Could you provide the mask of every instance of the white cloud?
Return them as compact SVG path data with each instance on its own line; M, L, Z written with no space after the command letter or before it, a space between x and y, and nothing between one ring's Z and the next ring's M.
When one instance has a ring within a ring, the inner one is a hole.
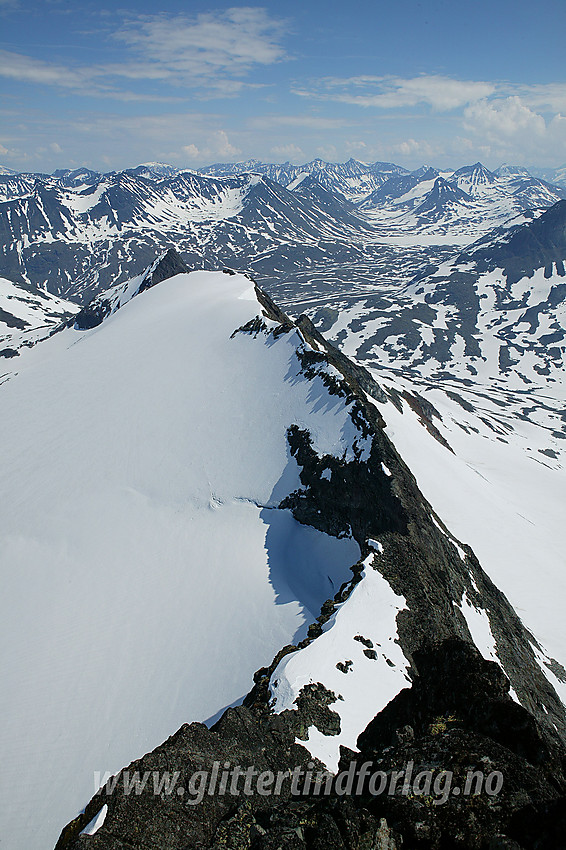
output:
M226 131L222 130L217 130L212 135L209 149L213 155L218 155L222 157L231 158L241 153L241 150L230 143Z
M29 160L29 154L23 150L10 144L12 140L4 137L0 145L0 156L5 159L10 159L23 164Z
M287 55L279 42L284 29L282 22L269 16L266 9L242 7L219 12L209 12L190 17L184 15L170 16L164 14L153 16L139 16L129 21L114 34L115 38L124 43L144 60L138 67L138 73L142 73L146 63L157 73L161 74L173 83L193 88L203 84L213 88L219 85L224 92L231 86L237 91L243 85L233 78L244 76L258 65L271 65L284 59Z
M85 83L86 75L80 71L76 71L64 66L46 62L5 50L0 50L0 76L26 82L60 86L64 88L78 88Z
M566 141L566 115L558 114L553 117L547 128L550 136L559 139L563 142Z
M345 147L348 153L362 152L367 151L368 147L365 141L357 141L354 140L345 142Z
M503 137L510 138L526 134L532 137L540 137L546 133L546 123L544 118L524 104L518 96L512 96L507 98L493 101L482 100L467 107L464 114L466 128L491 140L498 140Z
M369 120L364 120L368 145L363 158L387 156L398 157L414 162L418 159L441 161L447 158L458 162L462 156L489 159L493 167L501 161L553 163L563 163L566 135L566 84L554 83L531 85L495 81L459 80L440 75L422 75L417 77L381 76L364 75L345 78L326 77L303 87L294 86L294 93L304 98L362 107L374 123L374 134L380 126L380 142L369 141L367 126ZM341 151L352 152L351 143L343 140ZM406 138L399 132L404 125L408 129ZM448 113L441 119L433 113Z
M525 103L531 107L543 111L557 112L566 111L566 83L548 83L550 84L522 85L511 87L509 93L516 93L521 99Z
M341 102L360 106L387 109L409 107L425 104L439 111L450 111L489 96L496 90L493 83L478 81L464 81L438 75L423 75L413 78L360 76L343 79L331 78L320 80L313 90L295 89L295 93L301 96Z
M387 155L413 161L459 159L463 156L489 159L493 165L501 161L559 163L563 161L566 135L566 84L522 85L496 81L459 80L440 75L423 75L417 77L379 76L364 75L347 78L326 78L317 80L309 87L295 87L294 93L303 97L362 107L372 120L381 124L381 143L370 142L364 157ZM407 129L406 138L393 130L394 124L402 120ZM353 150L350 143L344 140L342 150L349 152ZM435 113L448 113L441 119L430 114Z
M197 146L193 144L182 146L183 153L187 155L190 159L196 159L200 156L200 152Z
M330 144L328 145L321 145L316 148L316 153L323 159L327 161L336 161L338 157L338 151L335 145Z
M96 65L63 65L0 49L0 76L27 83L53 86L90 96L102 96L118 100L171 102L180 99L176 96L122 90L118 79L166 84L199 92L201 97L232 97L247 89L265 87L261 82L248 82L243 79L252 69L273 64L287 58L280 42L285 25L260 8L240 7L218 12L203 13L192 17L184 15L147 15L131 18L113 34L115 39L126 45L123 61Z
M232 144L225 130L197 132L192 133L198 137L199 145L193 143L181 146L180 153L171 150L164 158L169 161L182 162L189 160L203 164L220 160L231 160L241 154L241 150Z
M415 156L429 158L435 156L439 153L438 149L425 140L416 140L412 138L408 138L403 140L392 147L392 153L401 155L405 157L413 157Z
M129 75L128 68L137 66L84 66L72 67L36 59L26 55L0 49L0 76L21 82L56 87L88 96L103 97L123 101L135 101L168 102L181 100L180 98L121 90L100 78L107 76L115 76L121 67L123 75L138 79L141 75L141 69ZM149 69L145 76L152 79L153 69Z
M271 64L282 59L285 53L277 41L281 31L281 24L270 17L264 9L244 7L228 9L224 12L203 13L191 18L181 15L173 17L164 15L150 16L140 16L126 24L116 33L115 37L142 53L147 58L172 69L197 71L200 75L210 70L248 71L255 64Z
M468 107L464 114L464 127L473 138L476 150L481 144L491 158L521 163L534 163L558 165L564 161L564 152L566 148L566 117L559 113L547 118L533 109L516 94L509 97L479 102Z
M304 161L305 156L301 148L293 143L288 143L290 144L276 146L272 147L270 152L279 158L283 158L292 162Z

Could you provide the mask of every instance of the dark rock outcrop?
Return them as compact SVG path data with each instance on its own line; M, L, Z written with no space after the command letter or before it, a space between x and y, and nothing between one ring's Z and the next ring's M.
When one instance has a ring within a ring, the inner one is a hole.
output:
M455 204L472 200L470 196L456 185L452 185L443 178L438 176L433 187L415 211L419 215L439 213L444 212L445 208L448 204Z
M139 287L138 294L178 274L189 273L191 270L182 258L174 248L170 248L165 254L163 254L157 263L144 277Z
M76 330L88 330L98 326L115 310L123 290L118 289L107 291L96 297L73 318L70 323ZM165 280L178 274L191 272L191 270L174 248L170 248L144 273L138 287L131 297L133 297Z
M418 673L411 688L403 690L368 726L358 739L359 755L343 752L341 769L349 769L352 757L360 767L365 761L388 776L388 790L395 770L402 770L404 782L409 764L411 771L411 781L391 792L372 797L366 786L356 800L356 806L366 807L378 819L383 819L404 837L404 845L413 848L513 848L557 850L566 846L566 810L564 806L566 750L562 744L550 740L546 732L527 711L509 697L509 683L497 664L484 660L475 649L463 641L453 640L431 645L414 654ZM431 771L432 787L427 786L427 771Z
M341 850L426 850L496 850L558 850L566 846L565 748L550 742L533 717L509 698L507 681L496 664L486 661L464 641L452 640L429 646L414 655L419 671L411 688L401 692L369 725L358 739L359 754L343 749L339 773L332 779L294 739L301 726L313 719L308 715L319 695L306 696L297 709L273 716L264 709L230 708L210 731L201 724L185 725L158 749L133 764L117 778L114 790L102 789L79 818L64 830L56 850L91 850L205 850L274 850L278 848ZM291 773L280 785L280 793L258 793L257 774ZM109 810L103 825L92 838L78 834L106 803ZM149 780L141 793L124 794L125 783L135 771ZM178 777L170 793L155 794L155 783L165 775ZM232 788L233 774L226 776L222 787L222 772L240 765L242 773ZM245 778L248 767L256 770L246 792Z

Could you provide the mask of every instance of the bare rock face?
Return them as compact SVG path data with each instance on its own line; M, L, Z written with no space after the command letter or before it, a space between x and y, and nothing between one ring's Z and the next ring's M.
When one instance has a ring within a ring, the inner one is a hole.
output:
M178 274L191 272L191 270L174 248L170 248L151 266L143 273L138 287L131 297L133 297L165 280ZM120 303L120 297L125 287L119 288L105 292L95 298L74 317L72 323L77 330L87 330L98 326L109 315L116 309L116 305Z
M437 848L452 846L465 848L504 847L540 848L562 847L558 835L566 836L566 812L556 816L566 790L564 745L549 736L529 712L510 698L508 681L497 664L485 660L466 641L448 640L415 652L415 664L419 671L411 688L403 691L370 723L357 741L361 753L354 756L357 765L370 761L391 778L395 771L411 765L411 792L407 796L399 786L394 794L371 797L366 787L356 802L396 826L409 846ZM426 786L426 772L431 770L438 794ZM527 837L520 825L530 818L531 832ZM349 764L352 754L343 754L341 768Z
M294 741L314 721L331 735L337 725L337 716L324 706L335 699L334 695L313 686L303 692L299 710L271 716L264 705L250 709L244 706L228 709L212 730L199 723L185 724L160 747L129 766L94 797L81 815L65 828L57 845L57 850L64 848L162 848L249 847L252 835L280 835L295 830L296 816L290 780L292 772L314 765L310 753ZM104 806L108 804L108 814L103 825L92 838L78 834ZM133 777L147 777L146 786L139 792L127 793ZM273 776L267 795L263 793L255 778L262 774L265 782ZM170 789L156 793L156 785L166 776L172 783ZM268 829L271 812L276 812L273 829ZM246 772L251 769L255 771L246 785ZM235 779L233 768L239 768L241 772Z
M83 814L64 830L56 850L143 850L203 848L210 850L273 850L279 848L347 850L475 848L521 848L529 850L564 848L563 837L566 833L565 780L566 748L547 737L534 718L508 696L509 683L497 665L484 659L465 641L447 640L414 654L419 671L411 688L401 692L369 725L358 740L359 754L343 750L339 773L333 779L294 738L312 719L320 699L329 697L311 688L297 710L271 715L266 707L229 709L211 730L198 723L186 725L156 750L133 763L91 801ZM78 834L105 804L109 810L103 825L92 837ZM280 776L289 771L277 794L272 782L267 793L261 793L258 777ZM124 792L133 775L149 778L141 793ZM156 785L167 775L173 787L156 794ZM319 792L308 776L324 777ZM235 785L232 770L237 765L241 772Z
M169 278L173 277L178 274L191 272L191 270L182 258L174 248L170 248L166 253L162 255L157 264L146 273L138 291L138 294L152 287Z

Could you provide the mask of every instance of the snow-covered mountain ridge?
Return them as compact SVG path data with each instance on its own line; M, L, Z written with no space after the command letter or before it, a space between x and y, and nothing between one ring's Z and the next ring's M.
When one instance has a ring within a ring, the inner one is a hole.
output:
M144 446L156 424L147 411L165 405L175 433L160 432L159 466L170 465L169 452L175 454L175 467L162 479L161 488L174 484L180 498L199 478L184 472L195 465L195 445L207 482L202 495L208 500L207 533L230 541L230 559L239 560L243 536L253 533L250 526L226 536L226 521L234 510L243 523L242 502L269 526L264 540L271 570L277 557L280 579L288 582L279 604L308 598L314 614L312 535L326 543L320 566L329 564L328 551L337 546L336 573L324 579L324 569L317 574L322 587L334 586L305 634L306 621L293 642L282 641L272 663L259 670L245 709L230 711L210 734L197 725L180 728L179 733L135 766L162 763L206 766L225 755L221 729L230 728L231 758L242 758L241 749L259 733L266 742L298 738L311 753L335 770L339 744L353 748L371 719L419 674L425 677L429 643L444 639L456 647L476 645L484 657L495 662L511 678L513 701L507 695L503 678L493 691L494 672L478 707L498 699L509 746L515 729L535 722L518 701L538 719L528 734L543 747L558 747L556 732L566 733L564 709L554 689L563 690L564 669L548 657L483 570L470 548L455 538L417 488L416 481L387 436L389 422L412 415L391 389L379 387L368 372L328 344L305 316L294 323L266 295L240 276L197 273L172 278L141 293L138 286L126 289L134 297L91 331L66 330L65 334L83 334L81 343L64 350L84 358L94 345L97 356L110 345L108 356L121 367L111 382L123 390L125 373L143 376L116 410L116 396L104 385L104 410L98 413L96 428L105 447L106 419L120 421L126 444L131 440L128 418L145 424L139 438ZM103 805L97 796L57 846L108 848L117 840L143 847L154 834L174 848L205 829L211 847L219 823L235 802L219 798L216 813L198 809L175 840L172 825L184 823L182 809L150 795L125 796L118 789L107 802L106 820L93 839L76 835ZM281 560L279 516L298 531L297 546ZM200 618L213 618L216 640L219 626L218 600L214 596L198 598ZM255 460L244 461L246 487L235 490L224 483L241 464L240 452L252 452ZM271 470L275 457L280 470L275 490L250 475L250 469ZM179 464L177 433L199 435ZM198 370L168 372L176 361L207 364L203 374ZM96 371L82 389L90 403L97 405ZM208 693L202 670L191 677L191 692ZM215 566L216 582L225 583L226 555ZM467 670L481 664L481 655L468 648ZM237 624L232 614L228 636L236 653ZM219 656L208 677L225 670L229 660ZM225 445L217 442L217 426L231 429ZM155 398L156 375L167 376L166 387ZM264 556L245 547L247 567ZM184 624L196 603L183 596ZM177 686L189 676L186 652ZM277 429L264 433L266 408ZM116 358L118 340L124 343L129 358ZM253 591L248 580L237 598L242 600ZM112 468L120 464L121 452L112 448ZM421 452L432 438L421 428ZM156 595L150 572L146 579L148 593ZM492 722L488 737L502 735ZM214 305L208 320L205 324L205 304ZM115 702L112 729L122 706ZM107 692L114 671L105 670ZM166 675L176 666L169 654ZM142 333L138 341L131 334L137 326ZM145 397L144 411L133 400ZM152 523L151 514L144 510L144 523ZM79 425L80 442L89 438ZM154 438L146 451L157 452ZM154 491L149 507L159 504ZM350 556L351 573L343 572ZM138 477L146 466L137 462ZM184 721L191 709L184 703ZM211 552L200 556L211 563ZM198 414L190 402L196 396ZM198 509L200 496L190 501Z
M353 452L358 436L348 401L331 394L322 377L306 378L296 353L304 344L295 328L284 335L233 333L261 312L250 281L240 276L196 272L167 280L135 296L93 330L66 329L22 354L18 373L2 384L0 489L4 506L0 531L1 561L6 566L2 603L3 688L2 693L2 794L10 803L1 832L9 846L43 847L54 845L63 823L80 811L92 793L93 771L114 771L162 741L188 718L205 721L249 690L253 673L284 645L302 638L325 600L349 577L360 550L350 534L340 539L298 523L279 503L300 486L296 465L289 453L285 431L293 424L309 429L318 451L332 458ZM34 757L24 783L13 788L13 776L29 753ZM276 325L264 318L265 329Z
M345 163L330 163L317 159L303 165L292 165L288 163L278 165L249 160L245 162L232 164L216 164L200 169L200 173L212 176L226 176L250 172L262 174L286 187L294 189L307 177L314 178L329 190L353 204L358 204L393 175L408 173L406 169L393 163L379 162L367 164L352 158Z
M314 177L328 189L365 212L374 223L402 233L410 232L477 236L478 228L483 231L526 209L549 206L564 197L564 189L533 176L526 170L504 165L492 173L479 162L450 172L424 166L412 172L390 163L379 162L368 165L352 159L343 164L324 163L320 159L301 166L276 166L250 161L233 165L215 165L201 171L206 174L226 175L254 171L294 189L308 176Z
M563 189L533 177L527 172L521 173L509 168L491 172L479 162L452 172L439 172L431 168L422 174L391 178L359 206L376 224L389 226L393 231L444 234L456 233L469 236L470 240L524 211L548 207L565 197Z

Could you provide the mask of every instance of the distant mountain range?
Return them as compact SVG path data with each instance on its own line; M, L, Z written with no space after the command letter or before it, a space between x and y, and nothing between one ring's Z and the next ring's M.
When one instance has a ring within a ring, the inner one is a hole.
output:
M559 186L566 188L566 165L556 168L539 168L535 166L529 168L530 173L535 177L539 177Z
M453 171L440 171L429 166L424 166L412 172L392 163L380 162L365 164L351 158L347 163L337 164L316 160L301 166L265 164L254 160L235 164L216 164L200 171L207 175L224 176L253 171L293 189L308 175L315 178L333 193L372 215L377 221L392 224L391 217L380 218L379 212L415 213L413 217L407 216L395 223L420 229L445 218L451 223L459 216L463 224L488 213L493 219L535 206L547 206L566 195L564 188L534 177L524 168L504 165L492 173L479 162Z
M293 189L308 176L313 177L324 186L338 196L354 204L360 204L374 191L393 176L410 173L402 167L389 162L378 162L366 164L352 158L345 163L330 163L317 159L303 165L294 165L287 163L280 165L265 163L252 159L242 163L228 164L217 163L201 170L201 173L212 176L227 176L249 172L259 173L280 184Z
M53 174L2 174L0 182L0 274L10 280L47 289L57 296L86 303L95 294L140 272L158 251L176 247L190 267L217 268L227 265L254 273L263 284L295 280L307 271L318 272L331 282L347 271L353 281L365 280L368 273L389 274L399 245L410 244L464 244L520 213L532 217L532 210L544 209L566 196L565 190L532 176L523 169L505 166L492 173L479 163L446 173L427 166L410 173L395 164L379 162L368 165L352 160L340 165L316 160L303 166L263 164L255 161L210 166L204 173L181 171L162 163L149 163L117 173L101 174L84 168L58 171ZM426 264L422 252L404 252L416 273ZM435 261L442 258L442 248L430 257Z
M292 192L257 173L225 178L214 178L186 172L154 181L125 171L79 188L69 186L72 177L36 181L27 191L0 204L0 271L9 279L46 287L58 296L85 301L108 286L127 279L149 263L157 250L176 246L192 268L217 268L226 265L266 270L267 274L299 266L321 257L352 258L363 256L363 244L377 240L374 228L316 182ZM11 182L14 192L25 178L17 177Z
M553 380L564 364L564 281L566 193L517 167L503 166L493 173L479 163L443 174L428 166L411 173L389 163L331 165L318 160L303 167L266 165L255 161L210 167L218 176L179 172L164 164L150 163L117 174L103 175L84 169L51 175L7 175L0 180L8 199L0 203L0 270L10 290L2 302L3 329L0 344L4 357L15 357L19 350L50 333L53 326L92 302L80 321L91 322L115 308L96 297L113 286L116 292L159 252L175 249L183 256L184 270L230 268L248 270L293 312L304 310L356 359L394 363L396 368L439 376L496 374L512 384ZM356 204L365 173L364 199ZM410 233L417 245L403 247ZM445 238L445 246L426 244ZM466 234L476 229L474 243Z
M566 190L534 177L522 169L506 167L492 173L479 162L452 172L439 172L432 168L409 175L392 177L361 203L360 208L371 220L399 231L435 234L461 233L473 237L525 210L547 207L566 196Z

